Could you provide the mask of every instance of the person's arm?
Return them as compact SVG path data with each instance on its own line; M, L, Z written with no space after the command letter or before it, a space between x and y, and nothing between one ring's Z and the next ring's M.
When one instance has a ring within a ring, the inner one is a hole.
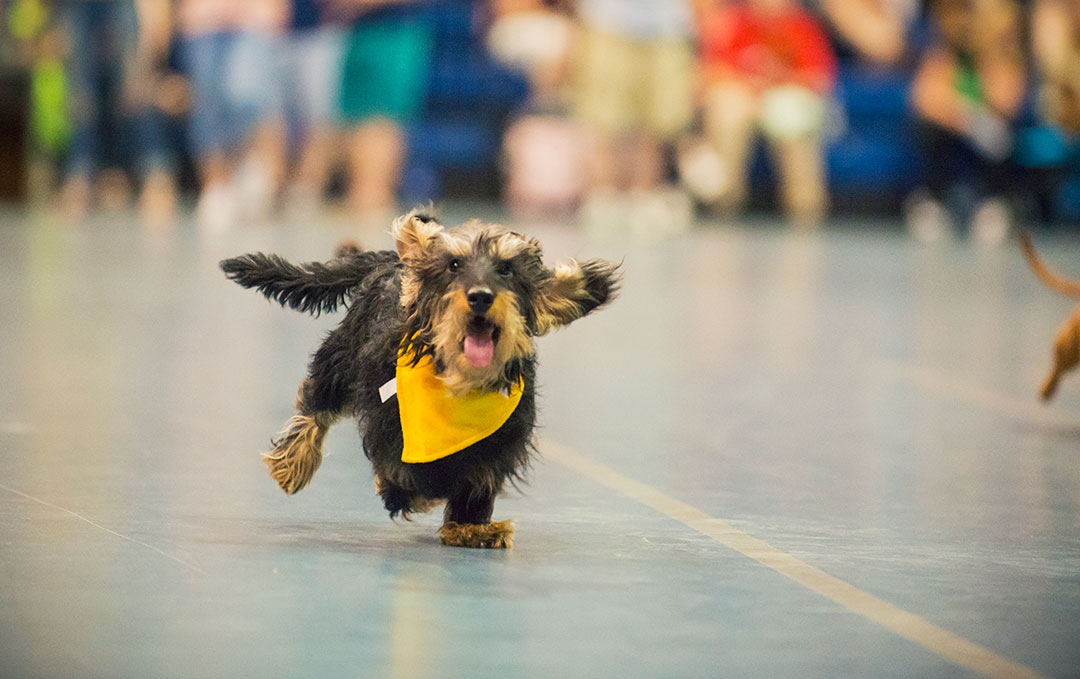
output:
M969 121L969 111L962 96L955 90L954 83L958 67L955 57L947 50L940 48L933 48L926 53L916 71L911 90L912 103L920 116L933 123L962 134L966 129Z
M1009 0L977 0L976 21L973 31L975 37L976 67L987 104L994 112L1007 118L1014 118L1022 105L1026 84L1026 72L1021 45L1019 8Z
M172 3L168 0L136 0L135 5L139 29L139 46L140 52L152 60L156 60L167 55L174 27L172 12Z
M869 60L883 64L894 64L903 56L905 45L905 31L904 18L899 10L899 4L890 0L821 0L819 5L828 21L845 41Z
M1038 0L1033 7L1031 18L1032 51L1036 66L1043 77L1055 81L1063 81L1067 76L1069 57L1073 50L1072 44L1074 39L1075 23L1066 4L1060 0Z
M954 55L942 48L934 48L927 53L917 71L912 87L912 102L919 115L928 121L966 138L984 155L991 158L1002 159L1008 155L1012 143L1007 117L992 108L973 101L956 90L955 81L959 66Z

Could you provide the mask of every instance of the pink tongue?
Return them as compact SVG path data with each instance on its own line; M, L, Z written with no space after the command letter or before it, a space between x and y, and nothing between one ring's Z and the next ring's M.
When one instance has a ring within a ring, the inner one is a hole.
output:
M464 352L467 359L473 367L487 367L491 362L493 358L494 345L490 330L482 336L475 336L467 333L464 342Z

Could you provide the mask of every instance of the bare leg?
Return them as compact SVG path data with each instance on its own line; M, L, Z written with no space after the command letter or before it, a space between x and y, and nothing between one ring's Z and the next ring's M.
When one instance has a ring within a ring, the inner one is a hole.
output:
M598 130L594 130L589 136L588 173L589 190L593 192L615 191L619 183L619 176L617 160L618 150L618 143L615 138Z
M823 150L820 134L813 134L789 140L773 140L771 145L779 168L781 194L786 213L796 226L809 227L816 227L823 217L827 208L827 197L825 184Z
M255 219L263 219L269 215L283 181L285 164L285 137L284 124L276 119L263 122L253 132L248 150L242 164L238 170L235 183L241 209L246 212L248 217Z
M334 130L326 125L312 130L302 152L296 178L297 185L309 189L314 193L320 195L325 188L332 160L332 153L334 142Z
M642 133L635 136L631 142L632 166L630 180L631 188L640 190L649 191L657 189L663 182L664 169L663 158L663 148L661 142L650 134Z
M226 154L223 150L217 149L213 149L200 158L199 169L204 190L211 185L222 184L227 183L230 177L229 165Z
M405 139L403 130L394 122L388 119L374 119L360 124L351 131L348 143L348 161L350 176L348 192L348 199L351 207L361 213L392 209L396 201L396 195L405 156Z
M748 87L734 80L714 85L706 95L705 116L706 135L720 157L727 179L715 206L721 209L733 211L740 210L746 200L747 188L748 159L759 112L758 96Z

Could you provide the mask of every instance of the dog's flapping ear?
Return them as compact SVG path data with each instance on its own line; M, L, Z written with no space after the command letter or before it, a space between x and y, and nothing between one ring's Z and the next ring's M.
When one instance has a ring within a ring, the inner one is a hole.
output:
M569 324L613 300L619 290L621 279L620 264L614 264L602 259L593 259L583 262L572 261L557 265L552 271L552 276L539 289L535 303L536 315L536 335L543 335L555 328Z
M443 227L433 218L426 214L415 210L396 219L393 224L392 229L396 249L402 260L414 260L422 258L431 246L433 241L443 231Z

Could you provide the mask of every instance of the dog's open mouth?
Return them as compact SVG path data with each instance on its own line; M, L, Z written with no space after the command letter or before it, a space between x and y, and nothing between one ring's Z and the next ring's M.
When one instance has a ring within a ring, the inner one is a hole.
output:
M499 339L500 328L485 317L477 315L473 317L466 326L466 333L463 346L463 350L466 358L473 367L480 368L489 366L493 359L495 345Z

